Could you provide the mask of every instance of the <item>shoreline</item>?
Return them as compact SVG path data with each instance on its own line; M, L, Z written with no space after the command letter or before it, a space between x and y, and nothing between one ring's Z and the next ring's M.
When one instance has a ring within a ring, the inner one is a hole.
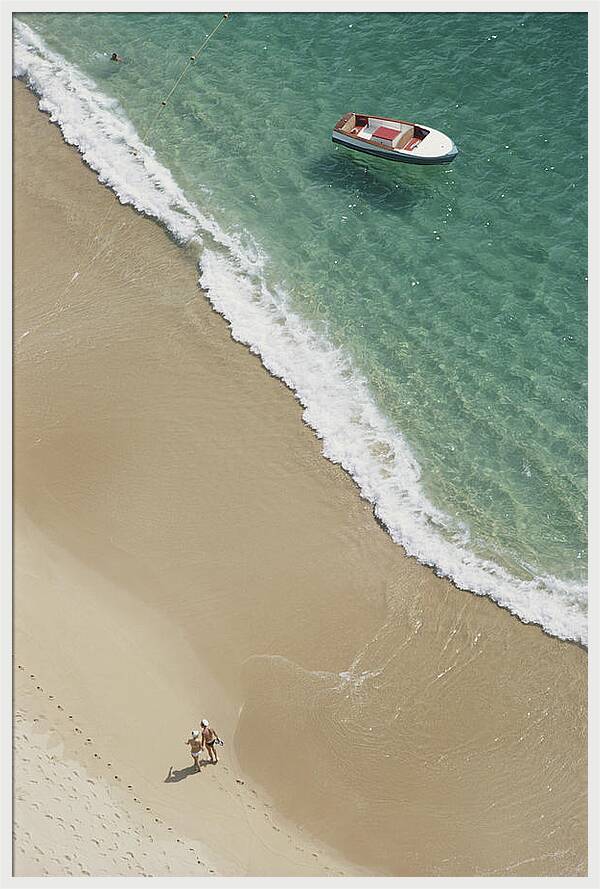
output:
M117 202L47 122L23 84L15 84L15 498L50 543L37 543L15 568L15 654L35 650L43 631L57 644L56 618L30 583L25 605L23 566L33 553L59 548L50 562L67 577L86 576L88 613L114 615L128 602L122 625L131 634L138 608L145 615L136 639L164 637L188 647L187 670L170 665L171 688L200 670L214 721L230 732L226 758L234 751L245 780L265 788L284 817L361 862L353 872L453 875L482 872L478 855L490 861L490 872L507 868L504 834L494 838L491 823L478 827L501 785L470 807L460 832L443 828L460 854L444 869L434 850L443 842L442 825L430 814L440 779L453 804L497 769L520 776L511 805L541 781L536 757L518 752L516 737L488 749L474 729L498 731L503 707L512 731L521 725L527 690L536 713L553 724L546 760L569 759L555 794L576 811L564 859L553 860L537 827L513 842L521 873L581 873L585 844L585 652L520 621L490 599L462 591L401 552L378 524L354 481L337 465L327 462L292 393L231 336L225 320L210 308L195 283L193 263L158 225ZM63 593L60 614L71 626L61 664L51 665L52 644L38 654L40 677L54 670L56 686L87 710L82 688L92 672L72 651L77 634L94 639ZM346 821L386 787L394 788L391 812L411 811L414 823L398 852L389 848L394 832L368 838ZM96 265L69 286L68 265L86 243L81 231L111 207L116 224L105 235ZM284 863L255 848L246 874L300 874L315 865L300 856ZM393 763L381 763L382 749L341 730L352 714L379 725ZM57 177L50 183L39 169L31 186L22 175L34 165L35 151L25 145L26 133L51 160ZM128 700L107 701L108 689L98 678L94 689L104 720L110 720L110 705L126 713ZM299 736L308 717L316 746L327 756L322 773ZM392 706L403 699L411 718L409 734L397 738ZM123 730L115 734L115 761L135 762L133 746ZM137 725L162 718L151 700L136 713ZM161 724L161 751L178 746ZM369 762L369 778L354 777L363 757ZM553 805L539 800L540 814L554 820ZM554 700L547 698L558 668L562 671ZM105 668L111 651L100 645L99 663ZM147 793L165 806L164 796L148 784ZM410 845L425 827L427 834L418 850ZM410 787L415 763L423 784ZM479 699L487 696L495 705L491 716ZM18 522L15 537L22 540L27 523ZM534 852L532 865L516 846ZM337 807L349 810L333 824ZM479 779L469 775L477 759ZM117 654L127 665L126 645ZM93 731L103 731L99 713ZM368 701L360 696L372 684Z
M347 360L330 358L330 345L272 296L259 295L244 274L238 275L232 268L238 265L262 279L261 258L224 231L184 194L138 136L130 121L106 111L107 97L101 92L89 94L86 78L60 56L53 54L39 37L22 22L17 25L15 68L40 98L40 105L58 124L66 140L82 149L86 162L123 202L136 208L142 215L157 220L179 244L199 236L204 242L200 281L213 308L227 320L232 338L250 348L270 374L285 382L303 407L302 418L323 442L323 453L349 473L392 539L406 552L460 589L487 596L524 622L538 624L553 637L586 643L585 588L579 583L544 574L532 575L527 565L520 578L472 550L439 532L440 515L420 488L418 467L402 435L394 431L373 401L363 381ZM389 450L390 465L372 456L370 443L375 437L377 449ZM223 263L212 240L225 247L229 259ZM236 300L235 293L250 286L245 300ZM53 66L52 87L48 88L48 63Z

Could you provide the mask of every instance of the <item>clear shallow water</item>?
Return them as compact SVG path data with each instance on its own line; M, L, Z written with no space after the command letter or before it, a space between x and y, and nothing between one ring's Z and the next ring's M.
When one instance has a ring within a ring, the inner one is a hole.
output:
M28 75L66 135L121 197L162 220L181 240L200 239L201 280L215 305L232 323L233 334L259 351L265 364L293 387L307 408L305 417L323 437L325 453L350 470L394 539L464 587L486 594L557 635L584 640L586 592L586 19L579 14L234 15L218 32L147 136L148 151L138 144L164 95L219 16L187 14L38 14L20 16L45 42L16 24L15 72ZM451 167L415 168L362 159L330 143L331 126L345 110L372 111L429 123L452 136L462 152ZM106 54L115 50L127 58L123 66L110 63Z

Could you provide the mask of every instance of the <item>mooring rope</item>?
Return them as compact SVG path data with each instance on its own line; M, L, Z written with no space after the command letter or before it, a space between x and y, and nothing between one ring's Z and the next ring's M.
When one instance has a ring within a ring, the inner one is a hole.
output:
M225 21L229 18L229 14L225 13L212 31L206 37L202 44L191 56L171 89L165 98L161 102L154 117L148 126L141 140L145 142L149 133L154 126L159 116L173 94L185 76L188 70L196 61L198 56L206 46L217 31Z
M145 144L149 134L154 127L159 117L185 76L190 67L196 62L198 57L219 29L229 17L229 13L224 13L221 19L194 53L190 57L173 85L165 97L161 101L156 113L144 131L141 141ZM97 241L114 208L114 202L111 202L103 218L100 222L93 237L88 242L90 246ZM81 267L75 273L56 302L60 302L71 287L80 278ZM101 247L92 258L84 270L89 270L101 253Z

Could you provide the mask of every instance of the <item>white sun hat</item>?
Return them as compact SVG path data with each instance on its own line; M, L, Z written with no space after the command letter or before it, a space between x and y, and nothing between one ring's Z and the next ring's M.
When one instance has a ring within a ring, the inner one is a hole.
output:
M208 727L209 723L210 722L206 719L202 719L201 721L201 725L204 727Z

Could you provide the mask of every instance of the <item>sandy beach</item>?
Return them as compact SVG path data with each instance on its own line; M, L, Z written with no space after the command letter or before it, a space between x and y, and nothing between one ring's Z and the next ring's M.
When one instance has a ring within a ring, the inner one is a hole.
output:
M119 203L37 108L35 97L18 81L14 88L15 822L15 874L135 874L483 876L582 876L587 872L586 651L520 622L490 601L458 589L405 555L380 526L348 475L322 457L320 440L302 423L299 403L229 331L197 286L196 255L174 243L160 226ZM192 774L185 739L206 715L225 740L220 763Z

